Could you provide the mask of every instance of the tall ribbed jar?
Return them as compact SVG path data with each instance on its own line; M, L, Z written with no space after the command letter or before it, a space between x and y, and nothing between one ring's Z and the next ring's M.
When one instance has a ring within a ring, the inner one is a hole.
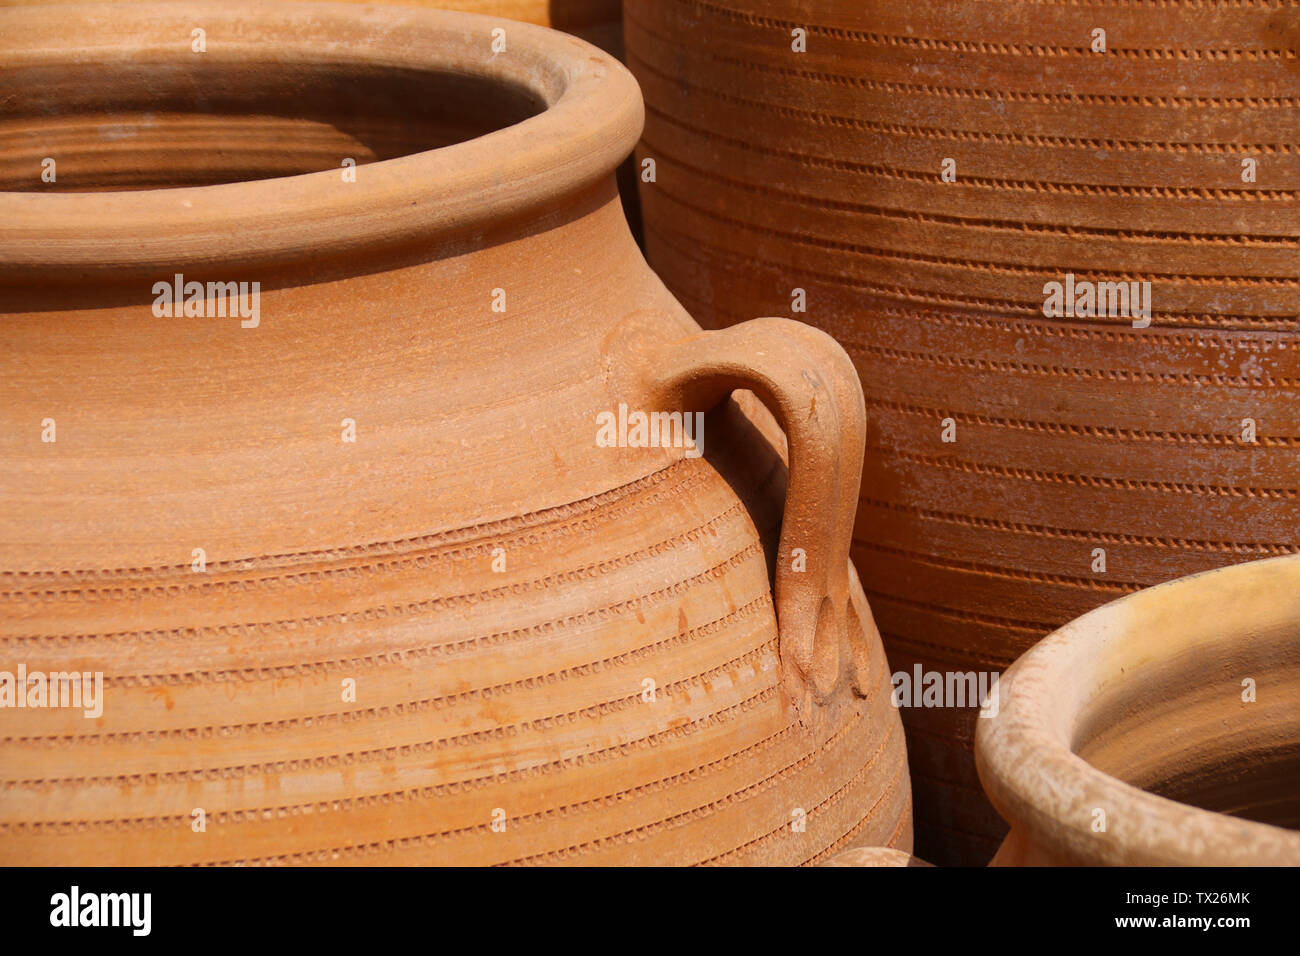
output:
M868 441L853 553L895 672L945 678L942 705L905 707L916 805L917 854L936 862L986 862L1006 830L981 793L970 754L977 709L955 705L947 674L997 674L1045 633L1096 606L1147 585L1218 566L1295 551L1300 540L1300 60L1300 6L1293 2L1186 3L940 2L811 3L788 0L625 0L626 57L647 98L647 122L639 154L648 259L670 288L704 325L725 326L756 314L788 315L833 333L854 358L867 397Z

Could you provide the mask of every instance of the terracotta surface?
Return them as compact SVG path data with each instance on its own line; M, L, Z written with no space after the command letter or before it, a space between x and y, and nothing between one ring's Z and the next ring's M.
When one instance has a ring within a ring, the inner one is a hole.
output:
M642 104L632 77L608 55L564 34L513 24L507 54L490 55L490 18L403 9L221 3L179 14L173 6L0 11L0 367L0 670L104 672L102 716L61 709L0 709L0 863L799 863L859 844L911 849L910 799L901 723L888 698L888 667L848 554L864 432L861 393L846 354L824 333L777 318L704 334L646 266L623 221L612 172L641 132ZM708 410L703 449L597 447L597 416L623 403L634 410ZM154 317L155 281L260 281L258 325L230 317ZM793 469L787 483L782 433L748 390L757 391L786 426ZM207 53L190 52L192 17L207 23ZM39 181L41 156L58 157L57 183ZM342 156L357 157L355 183L341 175Z
M1023 656L1000 682L1000 713L980 722L976 753L980 776L993 802L1013 828L993 862L1004 865L1300 865L1300 579L1300 555L1207 572L1139 592L1091 612L1054 633Z
M896 671L1001 671L1041 636L1093 607L1153 583L1219 566L1293 552L1300 543L1300 153L1300 16L1293 5L999 3L922 0L828 4L779 0L627 0L624 12L628 62L647 96L647 124L638 156L656 161L656 181L641 184L648 261L705 326L724 326L756 314L790 315L833 333L853 357L867 395L868 445L853 553ZM916 802L917 852L937 863L983 863L993 854L1006 830L980 793L971 756L974 710L904 709ZM1131 316L1047 318L1044 287L1070 273L1082 281L1149 280L1154 313L1150 328L1133 328ZM1107 29L1107 53L1091 52L1094 28ZM791 50L795 28L806 30L806 53ZM1243 182L1243 159L1256 159L1255 182ZM792 312L794 289L806 294L806 312ZM955 182L944 182L944 159L954 160Z

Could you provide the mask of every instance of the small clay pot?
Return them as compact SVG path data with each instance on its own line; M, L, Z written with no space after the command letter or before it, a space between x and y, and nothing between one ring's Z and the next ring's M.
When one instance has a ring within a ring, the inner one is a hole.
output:
M863 399L850 361L827 334L778 318L705 334L651 273L627 229L612 174L641 132L642 104L634 79L615 59L571 35L514 22L494 50L495 18L401 7L225 3L0 9L0 404L0 672L101 674L99 705L0 709L0 862L35 864L804 863L861 843L911 849L910 800L903 736L878 635L848 557L864 437Z
M997 715L979 721L975 756L981 780L997 811L1011 824L1011 832L994 859L994 865L1300 865L1300 573L1300 555L1210 571L1144 590L1096 609L1055 632L1020 658L1001 680Z

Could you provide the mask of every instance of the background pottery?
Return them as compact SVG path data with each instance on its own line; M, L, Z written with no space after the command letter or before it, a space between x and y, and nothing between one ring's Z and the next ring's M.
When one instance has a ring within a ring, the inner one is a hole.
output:
M655 182L641 183L648 260L704 326L725 326L756 314L787 314L833 333L852 355L867 395L868 443L853 552L895 671L1000 671L1046 632L1102 603L1171 577L1296 551L1300 500L1300 277L1300 20L1292 5L1002 4L929 0L832 4L757 0L626 0L627 61L647 97L647 123L638 158L655 160ZM905 709L916 801L917 853L937 863L984 863L1006 830L980 793L971 756L975 709ZM1150 327L1134 328L1134 315L1047 318L1045 284L1080 280L1150 282ZM1106 53L1093 52L1097 29L1105 30Z
M623 220L612 172L641 133L642 105L633 79L612 57L561 33L514 24L508 55L490 55L491 18L399 8L224 3L0 11L0 459L0 671L103 673L103 710L0 709L0 862L36 864L355 863L798 863L861 844L911 849L910 801L901 724L889 701L888 667L848 554L864 427L861 394L847 356L824 333L776 318L703 334L646 266ZM598 447L598 416L625 404L634 410L707 411L703 457L689 447ZM261 283L257 319L208 314L159 317L156 298L178 273L188 281ZM192 17L207 23L207 52L190 51ZM57 183L39 179L44 156L57 157Z
M1022 656L999 683L1000 713L979 723L976 753L980 776L992 801L1013 828L993 862L1000 865L1300 865L1300 603L1300 557L1292 556L1212 571L1145 590L1102 607L1065 626Z

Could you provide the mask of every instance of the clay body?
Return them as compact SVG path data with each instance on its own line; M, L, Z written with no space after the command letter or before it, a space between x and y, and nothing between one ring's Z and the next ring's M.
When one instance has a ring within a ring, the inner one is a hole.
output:
M1002 4L924 0L815 4L783 0L627 0L624 13L627 61L647 97L647 122L637 159L655 161L655 181L640 184L648 261L705 327L724 327L755 314L789 315L833 334L852 356L866 394L868 437L853 553L895 671L998 673L1051 630L1105 602L1173 577L1296 551L1300 500L1300 326L1296 305L1300 287L1300 78L1294 53L1300 24L1292 7L1248 3L1196 10L1134 3L1099 12L1091 4ZM972 757L975 708L904 708L917 810L917 853L936 863L983 864L996 852L1006 828L981 794Z
M398 8L223 3L0 10L0 671L103 674L102 713L66 707L0 708L0 862L37 864L804 863L859 844L911 849L910 796L901 723L888 701L888 666L848 554L864 411L851 363L829 336L775 318L704 334L646 266L624 223L612 174L641 129L641 101L632 77L615 60L582 41L537 27L511 27L509 55L491 56L491 18ZM597 444L598 416L626 404L631 410L706 414L702 449ZM164 312L154 285L200 283L204 298ZM215 313L211 283L235 283L235 310ZM190 51L189 21L197 8L207 27L207 53ZM40 157L57 158L57 182L39 179Z
M1147 589L1096 609L1052 634L1017 661L1000 683L1001 707L996 717L979 721L976 754L981 780L998 811L1010 822L1012 830L993 861L997 865L1300 866L1300 797L1295 784L1300 771L1300 555L1215 570Z

